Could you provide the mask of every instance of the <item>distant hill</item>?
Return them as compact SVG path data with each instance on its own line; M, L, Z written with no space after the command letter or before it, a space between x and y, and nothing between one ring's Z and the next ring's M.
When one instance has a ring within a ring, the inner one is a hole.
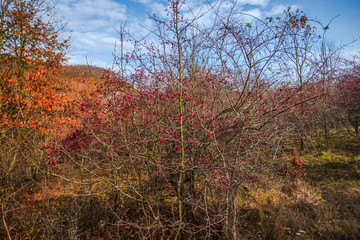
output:
M57 76L62 85L62 89L57 93L63 96L68 103L67 114L64 115L64 124L61 125L59 130L60 136L65 136L72 131L72 129L76 128L81 126L79 120L84 117L89 113L89 110L85 110L83 107L84 103L86 105L102 97L96 93L103 74L105 69L100 67L84 65L66 65L62 67L62 72Z
M65 79L90 79L91 77L96 78L100 78L103 73L106 69L100 67L87 65L65 65L63 69L64 70L59 76L60 78Z
M105 69L100 67L85 65L65 65L62 72L58 76L64 84L65 94L69 100L74 100L80 102L85 100L85 98L89 98L91 93L92 92L96 91L98 85L96 84L100 83L102 74L104 73Z

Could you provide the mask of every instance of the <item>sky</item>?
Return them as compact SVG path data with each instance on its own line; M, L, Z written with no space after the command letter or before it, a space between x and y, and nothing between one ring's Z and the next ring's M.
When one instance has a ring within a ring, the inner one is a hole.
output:
M162 17L167 4L167 0L55 0L56 6L56 14L63 19L67 23L65 35L70 35L71 39L71 46L69 54L69 64L88 64L107 68L111 67L113 60L114 45L120 36L117 31L121 24L126 22L126 28L131 32L137 34L146 34L147 30L153 26L151 21L147 16L155 14ZM276 16L280 14L289 7L302 10L310 18L317 19L326 25L332 20L326 35L327 40L333 42L338 46L345 45L360 37L360 0L219 0L224 4L228 2L232 3L236 2L237 6L243 6L244 11L261 19ZM206 10L207 1L211 2L216 0L187 0L186 4L191 11ZM342 49L342 53L347 57L355 55L360 55L360 40Z

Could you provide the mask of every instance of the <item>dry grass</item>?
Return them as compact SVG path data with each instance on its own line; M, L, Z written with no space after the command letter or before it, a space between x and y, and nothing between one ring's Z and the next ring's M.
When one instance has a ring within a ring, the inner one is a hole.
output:
M306 162L305 168L306 176L285 176L282 170L284 166L291 166L292 157L288 155L270 171L264 164L265 171L259 170L256 174L257 181L244 183L241 194L237 201L238 223L238 230L242 239L360 239L360 157L358 149L360 148L360 137L347 138L341 135L331 143L326 144L319 139L313 143L314 148L310 149L301 156ZM47 177L29 181L27 185L13 193L7 200L3 206L4 218L12 239L35 239L39 238L52 239L121 239L143 238L147 235L136 235L137 229L127 224L127 220L133 221L135 216L139 216L137 210L140 206L124 197L111 186L110 179L105 176L93 177L79 174L80 170L66 166L67 172L61 165L55 169L49 169ZM175 200L169 196L159 203L160 211L172 213ZM6 239L7 231L2 223L0 235Z

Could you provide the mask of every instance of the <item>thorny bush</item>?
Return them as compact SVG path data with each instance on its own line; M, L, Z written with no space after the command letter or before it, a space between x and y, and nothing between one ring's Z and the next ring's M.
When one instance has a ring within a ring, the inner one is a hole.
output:
M167 18L152 17L157 29L152 32L154 39L139 41L133 36L127 34L130 44L134 47L133 51L121 54L116 62L127 66L125 70L132 72L125 74L123 66L120 73L110 71L104 72L97 94L102 99L84 104L84 110L90 114L82 119L83 127L67 138L60 147L67 161L81 167L90 175L100 177L120 196L123 208L130 202L139 208L129 216L116 215L117 223L144 238L154 236L158 237L171 236L175 238L200 236L212 238L223 236L236 239L240 235L241 200L246 190L245 185L250 182L261 184L260 172L263 152L276 155L278 147L282 148L282 139L294 126L282 120L293 116L290 110L306 106L301 104L316 98L316 84L306 81L300 84L288 78L293 69L289 69L285 51L292 51L291 41L284 41L288 36L306 39L314 33L307 21L307 17L299 11L292 13L286 10L284 19L269 19L265 22L255 18L249 24L236 13L223 18L214 6L210 6L208 14L212 13L215 17L213 26L200 29L198 23L202 16L196 16L192 19L185 18L186 4L180 1L170 1ZM121 211L117 204L113 212Z

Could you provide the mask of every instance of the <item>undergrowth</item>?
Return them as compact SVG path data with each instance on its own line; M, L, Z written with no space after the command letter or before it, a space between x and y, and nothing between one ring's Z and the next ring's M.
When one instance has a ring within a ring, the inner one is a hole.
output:
M306 162L298 166L294 162L294 151L290 151L274 164L270 172L265 161L252 176L256 181L244 182L236 204L240 226L238 230L243 239L360 239L360 154L360 137L339 136L328 141L322 138L313 140L305 152L295 155ZM98 179L84 180L82 185L57 177L53 169L46 178L31 180L25 190L21 189L8 198L2 209L3 223L0 229L0 234L4 240L8 232L13 239L166 239L174 230L165 222L153 225L151 229L142 229L138 226L127 224L135 219L141 221L148 219L138 211L145 206L123 196L121 192L114 190L111 185L111 181L104 181L104 178ZM174 196L164 196L154 210L170 219L174 211ZM200 231L196 233L180 236L185 239L204 239L210 237ZM194 224L206 221L200 212L192 216ZM218 232L209 238L220 239L222 233ZM75 168L66 175L78 174Z

